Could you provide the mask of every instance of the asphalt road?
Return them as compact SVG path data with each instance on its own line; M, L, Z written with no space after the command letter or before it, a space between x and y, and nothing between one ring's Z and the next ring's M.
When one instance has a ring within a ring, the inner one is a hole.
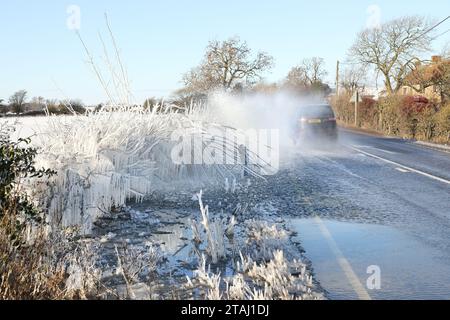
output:
M262 209L275 221L289 224L298 234L292 240L305 250L305 257L310 260L314 277L331 299L450 299L450 154L438 151L398 139L385 138L341 130L338 145L332 146L315 141L313 147L292 149L282 155L280 171L265 179L251 179L249 184L235 193L213 188L204 191L204 203L210 207L211 212L234 211L238 204L248 204L250 208L259 207L259 209L245 211L243 219L258 218ZM149 208L177 208L184 212L190 207L198 214L198 205L189 191L182 197L175 191L173 198L168 195L152 200ZM136 241L142 241L140 234L146 227L129 223L130 228L124 228L123 222L119 221L119 230L107 229L105 233L125 234L128 238L134 233ZM179 234L175 232L175 237L181 239Z
M292 220L308 257L311 261L317 278L332 299L423 299L450 299L450 153L430 149L404 140L381 137L341 130L339 145L333 149L317 148L299 151L296 167L291 168L290 174L299 185L296 197L298 211L307 210L309 214L300 215ZM374 282L374 270L380 271L380 283Z

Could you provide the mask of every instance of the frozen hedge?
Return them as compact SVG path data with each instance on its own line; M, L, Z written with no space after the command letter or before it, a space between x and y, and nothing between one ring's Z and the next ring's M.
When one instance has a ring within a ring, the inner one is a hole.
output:
M80 226L83 233L89 233L93 223L102 213L110 211L114 207L120 207L128 200L142 201L151 192L183 187L198 187L205 184L222 184L225 179L233 179L242 173L245 166L219 164L203 165L174 163L171 158L172 149L177 142L170 139L174 130L180 129L187 134L200 139L201 145L195 144L193 148L202 148L207 145L221 152L239 155L239 146L229 141L224 142L210 133L210 128L218 129L225 128L218 124L210 121L206 112L201 108L196 111L190 110L183 113L174 112L167 108L156 108L151 111L137 108L117 108L113 111L103 110L65 117L47 116L34 125L36 134L33 139L34 144L40 148L37 165L55 170L59 173L47 183L38 184L30 180L28 190L40 206L47 209L48 222L53 226Z

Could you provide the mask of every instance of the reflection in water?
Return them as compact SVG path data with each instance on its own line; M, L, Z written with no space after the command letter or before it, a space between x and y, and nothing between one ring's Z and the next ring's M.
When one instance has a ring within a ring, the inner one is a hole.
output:
M423 244L413 237L394 228L383 226L340 222L325 220L323 222L361 282L365 287L370 274L367 269L372 266L379 266L381 273L381 289L367 290L373 299L450 299L450 253L441 251ZM299 219L292 221L293 228L298 232L298 236L306 252L306 256L310 259L317 279L325 290L329 291L329 299L358 299L356 294L347 280L317 223L314 219Z

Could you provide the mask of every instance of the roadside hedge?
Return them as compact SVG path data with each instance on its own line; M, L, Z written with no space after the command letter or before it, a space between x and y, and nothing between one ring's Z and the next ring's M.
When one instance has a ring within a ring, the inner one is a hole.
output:
M393 135L407 138L440 143L450 143L450 103L440 104L419 96L414 96L392 95L393 96L381 97L378 101L368 97L363 97L358 107L358 117L356 125L359 127L378 131L387 135ZM355 126L354 109L354 104L350 102L350 95L339 95L341 96L332 98L331 103L335 111L338 120L341 124Z

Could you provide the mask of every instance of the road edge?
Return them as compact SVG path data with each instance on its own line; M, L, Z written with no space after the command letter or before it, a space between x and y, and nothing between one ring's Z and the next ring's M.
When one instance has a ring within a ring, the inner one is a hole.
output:
M412 141L414 144L428 148L433 149L434 149L445 152L450 153L450 145L442 144L438 144L429 142L419 141Z
M387 136L377 131L372 130L363 128L351 127L349 126L339 125L339 129L345 131L353 132L370 136L388 139L396 139L400 140L419 146L426 148L440 151L450 153L450 145L444 144L440 144L412 139L408 139L397 136Z

